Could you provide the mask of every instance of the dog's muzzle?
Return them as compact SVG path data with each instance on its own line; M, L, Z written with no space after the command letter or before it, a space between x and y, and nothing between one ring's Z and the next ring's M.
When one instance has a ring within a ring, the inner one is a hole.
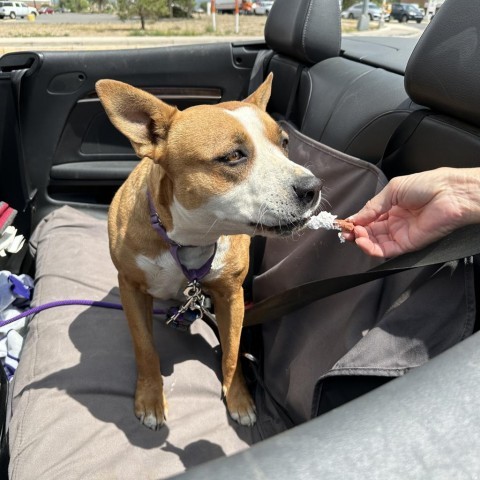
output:
M270 225L263 223L249 224L258 229L262 233L272 233L281 236L286 236L297 230L302 229L308 220L304 215L310 209L316 210L319 208L321 191L323 184L321 180L311 174L300 178L292 187L294 194L294 198L297 204L295 209L296 213L291 212L280 216L274 223Z

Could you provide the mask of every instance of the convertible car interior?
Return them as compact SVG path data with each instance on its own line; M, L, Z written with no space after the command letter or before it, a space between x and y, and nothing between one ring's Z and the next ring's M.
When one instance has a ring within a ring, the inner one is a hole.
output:
M18 329L14 323L0 329L3 336L16 327L24 342L13 379L2 379L1 479L155 479L175 477L189 479L309 479L386 478L471 479L480 475L480 414L480 341L476 309L479 241L469 250L462 247L479 232L467 230L449 242L459 248L448 257L435 258L437 246L394 264L388 275L378 273L384 266L332 232L317 230L290 238L252 238L250 271L244 288L246 303L260 306L297 287L315 282L316 289L300 290L294 308L260 316L261 320L243 327L241 361L256 404L258 422L252 427L240 426L229 417L222 396L220 345L213 325L198 319L187 333L171 329L157 316L153 328L170 409L167 423L156 432L143 427L132 412L136 377L134 352L123 311L73 304L39 311ZM339 2L331 0L275 0L266 24L264 42L218 43L118 51L28 52L11 53L0 56L0 199L18 212L13 225L27 240L21 251L0 257L0 271L31 275L34 280L32 307L73 299L120 303L117 274L108 250L107 211L113 195L139 161L128 141L111 124L95 92L95 82L106 77L134 85L179 108L246 98L273 71L272 93L267 110L290 135L290 159L310 167L323 181L324 208L343 218L355 212L393 177L440 167L471 167L480 165L480 6L468 0L446 0L420 39L341 35ZM353 285L343 278L363 278ZM360 276L373 269L376 275Z

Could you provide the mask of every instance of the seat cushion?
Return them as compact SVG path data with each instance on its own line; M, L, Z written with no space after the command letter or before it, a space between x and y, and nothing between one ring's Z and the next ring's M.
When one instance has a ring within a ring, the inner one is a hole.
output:
M201 321L195 322L189 334L175 331L163 325L160 317L154 321L155 339L160 355L166 395L169 403L169 417L166 425L158 431L152 431L141 425L134 415L133 403L136 375L133 349L126 320L122 311L82 306L69 306L46 310L31 319L20 363L14 381L10 430L10 479L17 479L92 479L165 478L202 462L242 450L252 443L252 431L231 421L221 398L221 379L220 354L217 339L208 326ZM116 271L109 257L106 222L68 207L62 207L45 218L36 229L31 244L36 256L36 280L34 306L61 299L89 299L120 303Z

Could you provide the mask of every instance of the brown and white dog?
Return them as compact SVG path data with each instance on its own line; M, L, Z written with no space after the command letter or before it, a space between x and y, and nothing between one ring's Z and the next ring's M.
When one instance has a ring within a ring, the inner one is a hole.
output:
M152 337L152 298L186 300L182 293L189 283L170 253L168 243L151 226L150 209L154 209L170 240L184 247L179 250L179 258L186 268L199 268L214 254L209 273L201 280L201 287L213 300L223 354L222 358L223 390L230 416L243 425L253 425L256 420L254 405L245 384L238 359L239 342L244 314L243 282L248 269L250 235L287 235L303 226L319 207L321 182L309 171L287 159L288 137L265 110L270 96L272 75L244 102L232 101L214 105L195 106L180 112L148 93L118 81L101 80L95 85L98 95L111 121L130 141L141 161L115 195L110 208L108 223L111 257L118 271L121 299L133 340L137 366L137 381L135 397L135 414L148 428L155 429L163 424L167 411L159 360Z

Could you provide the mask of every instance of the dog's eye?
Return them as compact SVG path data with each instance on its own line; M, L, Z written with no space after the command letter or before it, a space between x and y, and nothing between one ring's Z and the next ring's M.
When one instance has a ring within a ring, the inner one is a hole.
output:
M247 157L245 153L240 150L236 150L231 152L230 152L226 155L217 159L222 163L224 163L230 165L235 165L243 162L247 160Z
M283 150L287 152L288 152L289 140L289 139L285 137L285 138L282 139L281 145Z

